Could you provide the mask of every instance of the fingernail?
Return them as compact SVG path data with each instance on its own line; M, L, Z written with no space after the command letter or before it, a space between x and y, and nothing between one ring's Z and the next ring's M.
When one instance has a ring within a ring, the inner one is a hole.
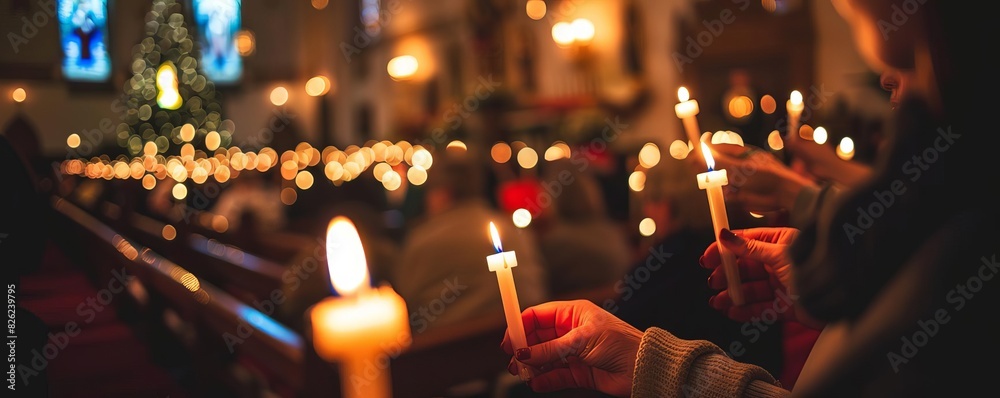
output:
M530 348L520 348L515 351L515 357L520 361L522 361L527 360L531 358L531 355Z
M723 228L722 230L721 228L719 235L721 239L731 243L737 243L739 242L739 238L728 229Z
M703 254L699 259L699 264L703 267L705 267L705 257Z

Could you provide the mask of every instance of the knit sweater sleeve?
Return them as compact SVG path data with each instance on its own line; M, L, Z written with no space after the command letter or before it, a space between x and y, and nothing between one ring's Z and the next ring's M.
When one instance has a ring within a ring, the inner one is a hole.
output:
M741 397L768 398L789 396L789 392L781 388L780 383L764 369L758 366L738 362L730 358L717 346L705 340L682 340L662 329L652 327L645 331L639 347L633 381L632 396L637 398L652 397L716 397L720 398Z

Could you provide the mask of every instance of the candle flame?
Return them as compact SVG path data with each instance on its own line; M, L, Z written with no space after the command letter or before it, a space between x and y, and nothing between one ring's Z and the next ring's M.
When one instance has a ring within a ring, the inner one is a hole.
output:
M680 102L688 101L690 97L690 95L688 91L685 87L681 86L678 90L678 98Z
M347 296L355 294L359 289L370 287L370 283L365 253L358 233L353 223L346 217L338 216L331 221L328 228L326 244L328 268L331 281L334 288L341 296Z
M701 142L701 149L708 167L708 171L713 171L715 166L714 158L711 154L710 148L708 146L705 142Z
M492 242L498 254L503 251L498 231L493 222L489 222L489 226Z
M803 99L802 94L797 90L793 90L790 96L790 100L793 104L798 105L802 103Z

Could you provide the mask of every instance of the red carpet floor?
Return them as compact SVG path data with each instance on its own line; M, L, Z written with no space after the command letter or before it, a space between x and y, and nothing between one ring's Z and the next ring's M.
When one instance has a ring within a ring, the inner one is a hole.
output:
M115 295L108 306L100 311L93 311L93 318L85 307L78 311L80 304L97 297L98 289L83 271L55 245L47 244L40 269L30 275L22 277L20 285L20 301L22 306L32 312L45 323L51 335L47 342L58 345L60 339L66 345L43 367L50 397L185 397L189 395L172 379L168 371L154 362L146 345L120 317L115 305L119 295L129 294L124 291ZM66 331L66 325L72 321L79 325L80 332L74 336L58 335ZM48 351L51 357L54 348L50 347ZM36 363L41 363L42 355Z

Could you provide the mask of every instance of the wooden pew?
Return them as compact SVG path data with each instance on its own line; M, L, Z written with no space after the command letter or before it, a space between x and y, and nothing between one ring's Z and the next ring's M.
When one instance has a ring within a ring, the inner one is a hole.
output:
M190 351L197 374L206 391L217 389L219 384L225 384L227 393L243 397L275 396L294 397L301 390L303 381L304 343L302 337L265 314L238 299L146 246L116 231L87 212L62 198L53 198L53 207L57 214L64 217L67 228L75 229L74 235L86 240L95 257L93 263L115 268L106 261L116 259L130 275L134 275L149 298L143 308L150 313L150 320L163 319L166 314L173 314L172 321L163 322L168 327L173 327L179 338Z
M276 290L280 290L282 276L286 269L284 265L245 252L241 249L213 238L192 232L188 229L141 214L132 212L108 220L119 225L118 229L130 235L151 249L176 262L185 264L194 274L211 282L217 287L247 303L266 299ZM114 208L115 204L105 203L102 208ZM110 217L109 213L102 216Z

